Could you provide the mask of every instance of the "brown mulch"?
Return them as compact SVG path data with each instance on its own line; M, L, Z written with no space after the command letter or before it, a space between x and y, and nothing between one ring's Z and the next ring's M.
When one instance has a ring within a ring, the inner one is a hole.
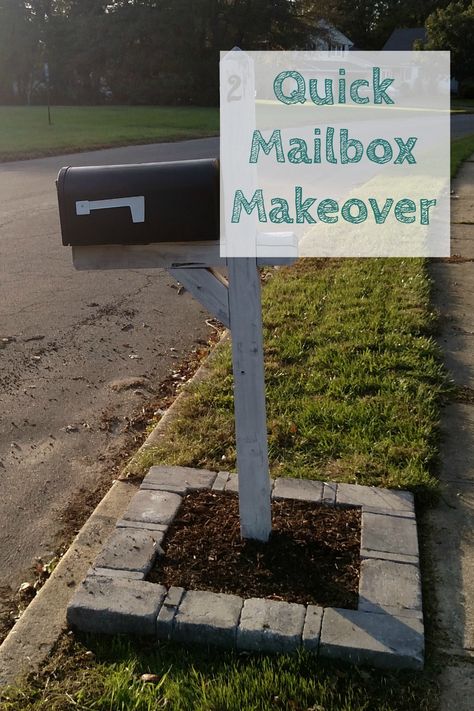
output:
M339 509L322 505L292 500L273 501L272 506L272 534L268 543L240 539L238 498L236 494L201 491L186 495L163 543L164 556L160 554L147 580L167 586L181 586L189 590L202 590L239 595L244 598L256 597L308 604L356 609L358 601L358 588L360 565L360 509Z

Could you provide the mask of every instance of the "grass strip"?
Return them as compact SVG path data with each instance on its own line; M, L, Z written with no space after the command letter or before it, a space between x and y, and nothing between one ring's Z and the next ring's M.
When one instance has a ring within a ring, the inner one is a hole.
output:
M42 106L21 107L1 106L0 111L0 161L17 160L125 145L140 144L196 138L219 134L219 113L217 108L183 107L150 107L108 106L52 107L52 125L48 126L47 109Z
M1 711L153 711L164 708L174 711L415 711L431 711L435 708L436 688L428 680L415 673L385 673L315 661L308 653L275 657L227 652L215 653L201 649L184 648L166 643L154 648L142 641L132 642L119 639L107 640L85 638L80 642L63 641L61 648L40 677L32 677L25 686L0 693ZM142 680L142 674L152 674L154 679L152 683Z
M474 134L456 139L451 142L451 178L455 177L462 163L466 160L471 157L474 152Z
M314 260L306 259L291 267L267 273L263 300L269 454L272 474L408 489L428 497L436 493L437 482L432 473L437 456L437 431L439 400L447 384L432 335L436 320L429 304L430 283L421 259ZM230 343L219 349L212 362L210 378L191 386L181 417L171 423L166 440L159 446L145 451L129 468L135 473L143 473L151 464L169 464L231 470L236 467Z

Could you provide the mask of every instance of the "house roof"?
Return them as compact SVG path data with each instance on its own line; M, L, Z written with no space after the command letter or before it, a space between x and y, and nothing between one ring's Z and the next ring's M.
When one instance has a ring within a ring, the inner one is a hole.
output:
M386 51L410 51L413 49L413 45L416 40L426 41L426 31L424 27L418 27L416 28L398 28L394 30L382 49Z
M331 23L323 19L321 19L317 24L318 29L323 32L323 39L327 39L336 44L346 45L352 48L354 43Z

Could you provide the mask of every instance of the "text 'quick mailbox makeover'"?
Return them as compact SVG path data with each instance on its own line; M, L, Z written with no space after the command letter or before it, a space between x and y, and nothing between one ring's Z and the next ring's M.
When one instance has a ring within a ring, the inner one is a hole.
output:
M216 159L108 166L66 167L60 170L57 180L57 186L63 245L79 246L116 244L141 245L162 242L206 241L219 239L219 165Z

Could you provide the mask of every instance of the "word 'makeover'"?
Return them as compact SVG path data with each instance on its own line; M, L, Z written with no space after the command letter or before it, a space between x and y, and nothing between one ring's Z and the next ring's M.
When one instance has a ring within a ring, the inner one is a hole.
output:
M354 224L365 222L369 217L377 224L384 224L391 213L399 223L410 224L418 220L419 224L427 226L430 222L430 208L436 205L437 199L420 198L417 202L409 198L401 198L396 203L394 198L387 197L383 203L376 198L372 197L368 198L368 206L364 200L356 198L351 198L347 200L340 206L338 201L332 198L324 198L314 207L317 201L316 197L303 198L303 192L302 187L296 185L293 210L287 200L281 197L275 197L270 200L271 209L266 203L262 188L255 190L250 200L245 197L243 191L239 189L235 191L231 223L239 223L243 209L248 216L255 210L258 217L258 221L262 223L269 221L274 224L291 223L304 224L315 224L318 220L323 223L332 224L339 221L339 215L344 221Z

